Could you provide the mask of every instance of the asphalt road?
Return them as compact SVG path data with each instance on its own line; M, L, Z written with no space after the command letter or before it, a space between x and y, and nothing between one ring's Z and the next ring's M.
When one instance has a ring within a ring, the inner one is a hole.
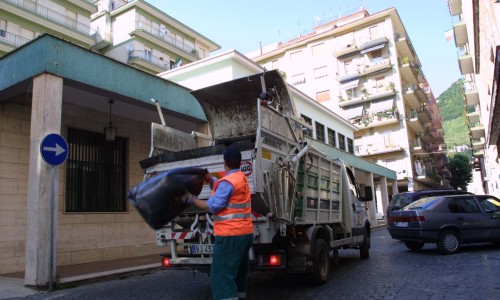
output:
M295 275L260 273L252 273L249 277L248 299L426 299L500 299L500 289L500 247L487 244L464 246L461 252L452 256L441 255L434 244L428 244L419 252L411 252L400 242L391 239L385 227L373 229L370 256L368 260L360 260L359 251L347 250L340 250L340 264L332 268L328 283L321 286L310 285L306 280L306 275ZM188 271L173 271L163 270L152 273L83 285L72 288L34 295L23 299L211 299L210 294L209 278L206 274Z

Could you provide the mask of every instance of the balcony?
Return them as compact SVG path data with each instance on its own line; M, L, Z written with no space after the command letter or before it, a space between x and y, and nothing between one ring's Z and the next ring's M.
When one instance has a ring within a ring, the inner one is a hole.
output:
M421 139L418 138L410 141L411 149L411 153L417 156L427 156L431 152L428 146L424 143L423 143Z
M339 59L345 58L353 55L357 54L360 50L356 45L354 41L350 41L352 42L341 47L336 49L333 51L333 55Z
M398 113L382 112L379 113L375 113L368 117L362 118L361 117L357 118L351 119L352 124L357 126L360 130L365 129L382 126L390 125L399 123L400 119Z
M16 48L21 46L29 41L28 39L22 37L6 31L2 30L0 30L0 54L5 54L15 49Z
M71 41L76 41L88 47L94 43L90 35L91 29L89 25L80 22L65 15L48 8L31 0L0 0L0 10L5 10L31 23L35 23L48 29L54 33L68 37Z
M385 59L378 60L374 60L368 64L366 64L360 71L360 75L364 76L384 71L392 68L391 60L389 58L385 58Z
M346 107L366 102L369 102L394 96L396 93L393 82L376 88L368 89L362 87L358 89L363 93L361 96L354 97L351 95L343 95L339 95L339 107ZM358 88L354 91L357 92Z
M423 123L425 124L430 123L432 122L432 118L430 113L427 107L426 106L422 106L419 108L415 109Z
M474 156L472 157L479 158L483 158L484 156L484 146L483 144L483 148L479 149L480 150L475 150L473 149L472 155Z
M474 72L473 62L472 57L466 47L463 47L459 48L458 53L459 67L462 75L465 75L470 74Z
M485 138L485 129L483 125L479 122L475 122L477 123L472 123L469 125L469 129L471 134L471 139Z
M170 69L170 64L169 60L165 61L161 58L151 55L150 52L137 50L135 51L130 51L128 57L127 63L135 67L150 73L158 73L163 72Z
M404 87L403 93L403 97L405 101L409 104L412 109L421 107L423 100L422 96L426 96L425 95L421 89L417 85L413 84L409 84Z
M468 106L466 116L470 124L471 123L476 123L480 121L480 110L479 105L475 105L473 106Z
M355 151L356 155L365 158L381 155L395 153L400 153L404 151L404 148L397 143L393 142L391 135L380 135L376 136L363 137L361 140L357 140L360 144L355 146Z
M407 57L405 57L399 61L399 70L402 76L405 80L406 82L414 84L418 83L422 76L420 75L421 73L418 64L409 61Z
M394 37L398 54L398 57L405 57L409 59L413 60L416 56L412 45L410 40L405 35L397 33L396 32Z
M462 14L462 1L460 0L448 0L448 4L451 17L452 16Z
M191 45L187 45L184 41L179 41L173 38L167 34L165 27L155 28L148 24L140 21L135 22L135 27L133 31L129 33L132 36L137 36L145 39L163 48L169 49L175 53L180 53L177 51L181 50L183 55L193 61L201 59L199 58L198 51L194 49Z
M455 43L457 47L464 44L468 43L467 28L466 24L461 21L454 24L453 25L453 29L455 41Z
M421 120L419 115L415 112L417 111L411 111L407 113L407 115L406 120L409 127L412 128L415 133L422 133L424 130L424 124Z
M468 82L464 82L463 88L466 100L466 105L475 105L479 104L479 94L476 86L474 82L470 81L466 81Z
M425 164L424 166L420 165L420 167L415 166L414 179L414 180L428 186L432 187L436 187L440 186L441 177L437 174L433 172L431 164Z
M471 139L472 149L474 151L478 151L483 150L484 153L485 145L485 138L483 137L479 138L475 138Z
M95 44L90 47L94 50L100 50L112 44L111 27L111 22L110 15L108 11L102 12L96 17L92 20L92 24L94 28L92 29L91 34L92 38L95 40Z

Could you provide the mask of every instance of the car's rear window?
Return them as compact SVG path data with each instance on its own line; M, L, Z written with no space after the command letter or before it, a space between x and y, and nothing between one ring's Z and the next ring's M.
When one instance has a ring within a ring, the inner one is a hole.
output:
M401 208L406 206L407 205L411 202L410 198L406 195L404 194L398 194L394 195L389 205L392 207L397 207Z
M404 210L421 209L426 209L433 205L439 197L430 197L426 198L423 198L412 203L405 207L404 206Z

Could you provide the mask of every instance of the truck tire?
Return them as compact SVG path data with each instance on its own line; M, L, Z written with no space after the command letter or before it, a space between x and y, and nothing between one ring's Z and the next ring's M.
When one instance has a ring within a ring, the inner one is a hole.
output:
M369 229L367 229L365 228L363 240L363 243L360 245L359 250L360 248L360 257L363 259L367 259L369 258L370 240Z
M313 284L321 285L327 282L330 270L330 265L329 248L325 240L321 239L315 239L314 256L314 267L312 279Z

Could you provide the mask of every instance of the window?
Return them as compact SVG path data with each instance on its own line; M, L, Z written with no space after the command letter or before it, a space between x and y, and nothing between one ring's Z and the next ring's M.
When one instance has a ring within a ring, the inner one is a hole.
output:
M317 92L316 95L316 101L319 102L325 102L330 100L330 92L328 91L323 91L321 92Z
M318 44L311 47L312 54L313 56L316 55L322 54L324 51L324 43L320 43L322 44Z
M69 151L66 169L66 184L65 207L65 212L122 212L126 211L126 139L117 137L114 142L107 142L103 134L76 129L68 128L68 137Z
M326 66L322 66L324 67L317 68L313 70L314 74L314 78L317 79L325 77L329 76L328 75L328 71Z
M349 138L347 138L347 152L354 154L354 151L353 140Z
M271 63L271 67L274 71L274 69L278 69L279 67L279 65L278 60L273 60Z
M151 48L148 48L144 49L144 59L147 61L151 61L152 57L152 50Z
M293 62L300 62L302 59L302 51L296 51L298 52L294 52L290 54L290 61Z
M479 207L475 201L473 197L465 197L463 198L455 198L450 201L449 206L450 212L455 213L480 213L480 211Z
M316 138L318 141L325 142L325 126L323 124L316 122L315 121L316 131Z
M301 115L304 119L306 123L312 126L312 119L304 115ZM312 132L310 130L306 130L305 132L305 136L313 138L312 137Z
M372 58L373 59L377 58L381 58L382 54L382 50L376 50L371 52Z
M291 84L293 85L297 85L304 84L306 82L305 75L304 73L300 73L302 74L297 74L292 76L291 80Z
M6 35L6 31L7 25L5 20L0 19L0 35L1 37L5 37Z
M336 132L333 130L329 128L328 127L327 133L328 131L328 144L334 147L336 147Z
M346 150L345 137L345 136L339 133L338 134L338 146L339 144L338 148L342 150Z

